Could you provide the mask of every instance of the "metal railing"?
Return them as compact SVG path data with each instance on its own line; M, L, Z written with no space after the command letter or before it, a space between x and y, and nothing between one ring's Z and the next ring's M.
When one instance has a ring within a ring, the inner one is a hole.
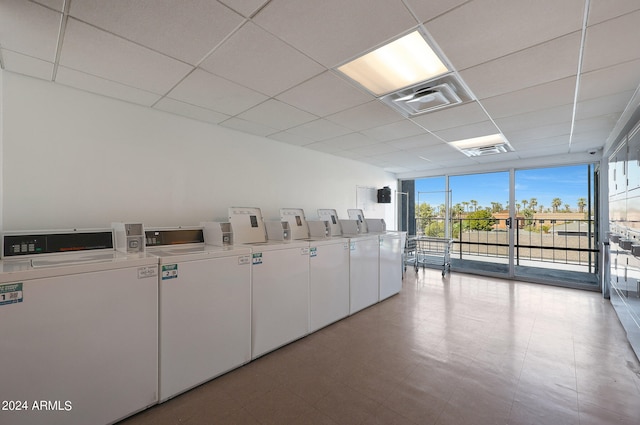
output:
M514 260L516 265L534 262L553 263L585 267L590 272L594 272L599 250L594 235L594 220L558 219L537 219L517 218L514 222ZM509 234L508 218L490 218L482 219L460 218L450 220L449 227L451 236L454 240L452 255L460 259L472 257L490 257L504 259L509 259ZM445 219L440 217L416 218L416 228L419 236L445 237Z

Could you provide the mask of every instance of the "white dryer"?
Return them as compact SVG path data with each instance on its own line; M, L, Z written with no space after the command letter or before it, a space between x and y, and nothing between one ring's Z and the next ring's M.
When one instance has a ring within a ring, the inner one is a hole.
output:
M246 363L251 360L251 282L250 249L245 247L205 245L202 228L180 228L176 229L146 229L147 252L159 258L158 282L159 291L159 402L164 401Z
M321 209L317 211L321 220L328 221L333 232L341 232L344 237L349 238L350 301L349 314L353 314L378 302L379 298L379 240L377 235L361 234L359 224L356 220L339 220L336 211L332 209Z
M402 287L403 267L403 249L406 237L406 232L387 231L386 226L383 219L367 219L361 209L349 209L348 212L349 219L358 220L369 233L378 236L379 242L379 301L383 300L400 292Z
M282 220L288 222L293 239L305 239L309 241L309 331L314 332L349 315L349 240L340 236L330 237L330 233L323 225L318 235L312 232L306 219L303 209L295 208L285 208L280 210Z
M309 331L309 243L305 241L293 241L289 240L267 241L265 226L260 208L248 207L229 207L229 216L235 244L243 244L251 248L252 288L252 358L257 358L286 344L307 335ZM291 234L283 235L282 239L288 238Z
M144 253L126 254L114 251L112 230L96 231L71 231L4 234L0 279L0 362L3 366L0 381L0 400L20 401L24 409L0 412L3 423L32 425L111 424L157 403L158 356L158 315L157 259Z

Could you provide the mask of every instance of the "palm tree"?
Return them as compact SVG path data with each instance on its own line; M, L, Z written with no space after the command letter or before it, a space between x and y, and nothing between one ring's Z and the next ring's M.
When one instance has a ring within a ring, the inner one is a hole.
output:
M578 197L577 203L579 210L580 213L583 213L586 205L586 199L583 197L579 198Z
M519 213L521 207L521 204L520 203L516 203L515 205L516 209L516 214L520 214Z
M470 202L474 209L474 211L477 211L478 201L474 200L470 200Z
M463 201L462 204L464 208L464 209L468 211L469 202L467 201Z
M563 204L560 198L554 198L552 201L552 208L554 213L556 213L558 211L558 207Z
M521 202L523 206L523 207L525 210L528 203L528 201L526 200L522 200Z
M564 204L565 210L566 212L570 212L570 205L568 204Z
M531 198L529 201L529 205L532 210L535 211L536 207L538 203L537 198Z
M542 205L539 205L538 210L539 213L543 213L544 211L544 205L540 204Z

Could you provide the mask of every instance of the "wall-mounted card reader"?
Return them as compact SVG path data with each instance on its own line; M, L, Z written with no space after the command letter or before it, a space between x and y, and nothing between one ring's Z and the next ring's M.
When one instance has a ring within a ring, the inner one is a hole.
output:
M342 233L346 235L356 235L361 233L360 221L358 220L339 220L342 229Z
M284 221L264 221L267 233L267 239L277 241L291 241L291 234L288 222Z
M331 227L329 221L325 220L319 220L315 221L307 221L310 237L317 238L328 238L332 236L331 231Z
M116 250L121 252L130 253L141 253L145 251L145 233L143 228L143 224L139 223L112 223L112 227L114 231Z
M381 233L386 232L386 224L383 218L376 218L372 219L366 218L365 221L367 225L369 232L376 233Z
M204 240L206 245L223 246L228 246L233 245L233 235L231 223L227 222L201 222L200 224L203 228Z

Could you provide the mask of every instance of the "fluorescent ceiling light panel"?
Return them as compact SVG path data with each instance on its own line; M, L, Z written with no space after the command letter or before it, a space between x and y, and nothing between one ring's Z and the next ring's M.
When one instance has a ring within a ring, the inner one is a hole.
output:
M428 44L420 32L415 31L337 68L341 72L364 87L377 96L383 95L450 72L437 55Z

